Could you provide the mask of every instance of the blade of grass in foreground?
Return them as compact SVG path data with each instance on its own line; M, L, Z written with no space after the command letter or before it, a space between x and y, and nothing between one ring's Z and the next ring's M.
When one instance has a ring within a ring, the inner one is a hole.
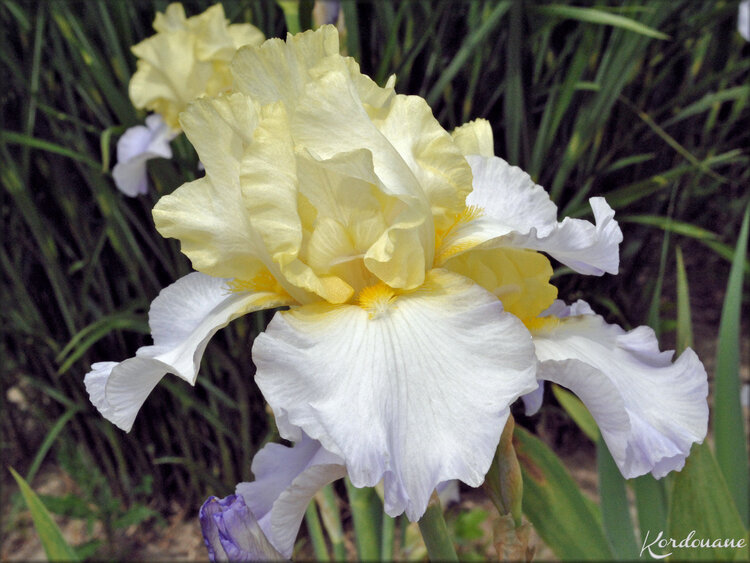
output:
M740 516L730 499L730 491L708 443L694 445L683 469L675 475L670 504L668 531L669 537L682 539L692 533L696 538L726 538L737 541L748 536L743 528ZM692 344L692 325L690 315L688 283L680 248L676 250L677 268L677 349L679 353ZM738 560L743 558L743 553L733 548L719 549L701 547L697 549L692 545L687 549L674 549L675 559ZM662 528L651 528L649 536L644 533L644 545L648 544ZM747 546L744 553L747 557Z
M516 425L513 441L523 474L523 511L546 544L553 550L556 556L563 560L612 560L613 554L602 527L601 515L594 503L583 495L567 470L552 451L541 441L520 427Z
M9 467L10 471L20 488L25 501L31 513L35 528L44 548L49 561L78 561L76 553L64 538L59 528L52 518L42 502L27 483L16 471Z
M627 561L637 559L638 551L634 533L634 527L630 515L629 506L624 479L612 457L603 438L600 436L597 442L597 463L601 509L605 533L611 545L616 559Z
M748 453L740 400L739 359L740 337L740 315L742 304L743 272L743 263L747 254L748 232L750 225L750 204L745 211L731 269L723 306L719 334L714 394L714 432L716 448L716 459L725 477L731 493L746 529L749 525L750 515Z

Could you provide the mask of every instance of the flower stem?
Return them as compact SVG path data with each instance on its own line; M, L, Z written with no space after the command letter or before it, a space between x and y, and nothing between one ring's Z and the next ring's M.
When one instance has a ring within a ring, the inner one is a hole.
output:
M459 561L454 547L451 541L443 515L441 506L437 494L433 492L426 511L418 523L423 538L431 561Z
M380 528L380 518L382 506L373 489L369 488L355 488L347 477L345 481L354 527L358 559L362 561L375 561L380 560L379 546Z

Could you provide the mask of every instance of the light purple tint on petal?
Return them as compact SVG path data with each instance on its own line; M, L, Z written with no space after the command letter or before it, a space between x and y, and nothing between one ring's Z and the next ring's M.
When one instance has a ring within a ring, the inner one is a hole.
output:
M750 42L750 0L744 0L739 4L738 11L738 31L746 41Z
M544 394L544 381L539 381L537 389L521 397L523 401L526 416L531 416L537 413L542 406Z
M291 557L296 537L307 506L316 492L327 483L343 477L346 473L341 458L324 449L319 442L302 433L300 441L290 448L279 444L270 443L257 453L251 466L256 479L251 482L239 483L236 488L237 494L243 496L266 536L275 548L286 557Z
M151 114L146 119L146 125L140 125L129 128L120 138L117 145L117 162L112 172L116 185L122 192L131 197L147 193L148 187L146 162L150 159L159 157L171 159L172 153L169 143L176 135L163 121L158 114Z
M532 333L540 366L536 377L563 385L575 393L587 407L596 421L617 465L627 479L651 472L658 479L670 471L681 469L693 443L702 442L706 434L708 418L707 392L708 388L706 371L695 353L688 348L673 362L673 351L660 352L653 330L643 326L627 332L618 326L607 324L602 317L594 314L585 302L580 301L567 309L556 303L549 309L556 311L561 320L556 327L547 327Z
M231 495L221 500L212 496L204 503L199 512L199 517L206 547L211 561L255 561L280 560L284 558L270 544L264 535L250 509L246 506L243 497L236 495Z

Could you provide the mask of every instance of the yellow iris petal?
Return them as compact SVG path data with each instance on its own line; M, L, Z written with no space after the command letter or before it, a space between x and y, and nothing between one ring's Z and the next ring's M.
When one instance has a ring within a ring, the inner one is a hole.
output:
M502 302L505 309L525 322L535 318L551 304L557 296L557 288L548 283L553 271L548 259L538 252L522 249L505 247L492 249L477 249L466 252L447 261L443 267L468 277L497 296Z
M265 39L261 31L249 24L228 25L222 6L217 4L197 16L186 18L182 4L174 3L169 5L165 13L158 13L153 25L157 33L132 47L132 52L138 57L137 70L130 81L129 94L135 107L148 109L161 115L165 122L174 130L180 130L178 117L191 101L202 96L214 96L231 88L233 79L228 65L238 48L247 44L258 45Z

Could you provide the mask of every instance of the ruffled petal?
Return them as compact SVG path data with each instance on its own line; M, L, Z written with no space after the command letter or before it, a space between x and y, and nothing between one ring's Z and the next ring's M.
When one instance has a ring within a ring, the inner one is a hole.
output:
M622 234L611 209L603 198L589 199L595 218L595 225L585 220L566 218L559 224L556 219L557 209L543 188L534 184L528 174L497 157L490 158L473 155L467 157L474 176L474 189L466 200L467 205L477 207L481 212L476 219L464 223L457 228L446 242L447 248L443 253L451 256L451 246L465 251L479 244L485 246L508 246L543 251L582 274L601 275L605 272L616 274L619 266L619 244L622 240Z
M145 126L141 125L129 128L120 138L117 145L117 162L112 171L115 183L119 190L131 197L147 193L148 188L146 162L154 157L171 158L172 152L169 143L177 134L170 129L157 113L147 116Z
M301 438L292 448L271 443L260 450L253 459L252 468L255 480L251 482L239 483L235 491L244 498L247 505L253 513L265 535L277 550L287 558L291 557L296 537L307 507L317 491L328 483L345 476L346 471L341 458L324 449L319 442L302 433Z
M259 30L248 24L227 25L222 4L216 4L197 16L186 18L181 4L169 4L166 12L155 15L154 28L158 33L133 46L131 50L138 57L137 70L130 81L129 94L136 108L146 108L160 114L174 131L179 129L178 116L191 101L201 96L213 97L233 86L229 63L238 48L248 44L258 45L265 39Z
M265 41L259 48L245 47L239 50L232 61L231 66L235 89L249 95L264 105L281 100L289 108L294 107L304 87L311 78L309 70L323 59L332 55L339 55L339 42L338 33L335 27L327 25L315 30L293 35L289 34L286 41L276 38Z
M421 518L433 489L441 482L457 478L474 487L482 483L514 399L536 388L535 363L528 333L516 317L503 312L499 300L463 276L440 270L429 271L425 285L416 291L397 294L382 284L360 294L360 305L311 305L276 314L266 331L256 339L252 353L257 367L256 381L275 413L280 432L286 439L300 440L300 428L346 461L347 471L355 487L373 486L384 478L386 512L394 517L405 510L410 520Z
M574 312L555 304L559 316L546 316L532 331L537 356L540 362L538 377L568 387L580 397L595 419L618 467L627 479L650 472L658 479L673 470L681 469L693 443L702 441L706 435L708 416L707 396L708 388L706 371L694 352L688 348L672 363L673 352L660 352L653 330L643 326L627 332L618 326L605 323L601 316L592 314L587 304L579 301Z
M215 277L228 277L251 280L263 266L265 254L262 241L252 226L247 211L243 205L239 178L242 156L259 121L257 104L240 93L209 100L197 100L182 116L182 124L186 134L195 147L207 173L206 177L184 184L172 193L159 199L153 211L155 226L163 236L177 238L181 243L181 249L190 259L195 269Z
M248 292L231 292L226 279L214 278L196 272L189 274L163 290L152 304L148 317L155 344L139 348L134 357L119 363L105 362L93 364L90 372L86 374L84 381L91 400L103 416L125 431L129 431L140 408L153 388L166 373L173 373L194 385L205 347L213 334L234 319L255 310L291 304L289 297L268 291Z
M454 141L464 155L480 155L486 157L494 157L494 139L492 130L489 122L484 119L477 119L457 127L451 134Z

